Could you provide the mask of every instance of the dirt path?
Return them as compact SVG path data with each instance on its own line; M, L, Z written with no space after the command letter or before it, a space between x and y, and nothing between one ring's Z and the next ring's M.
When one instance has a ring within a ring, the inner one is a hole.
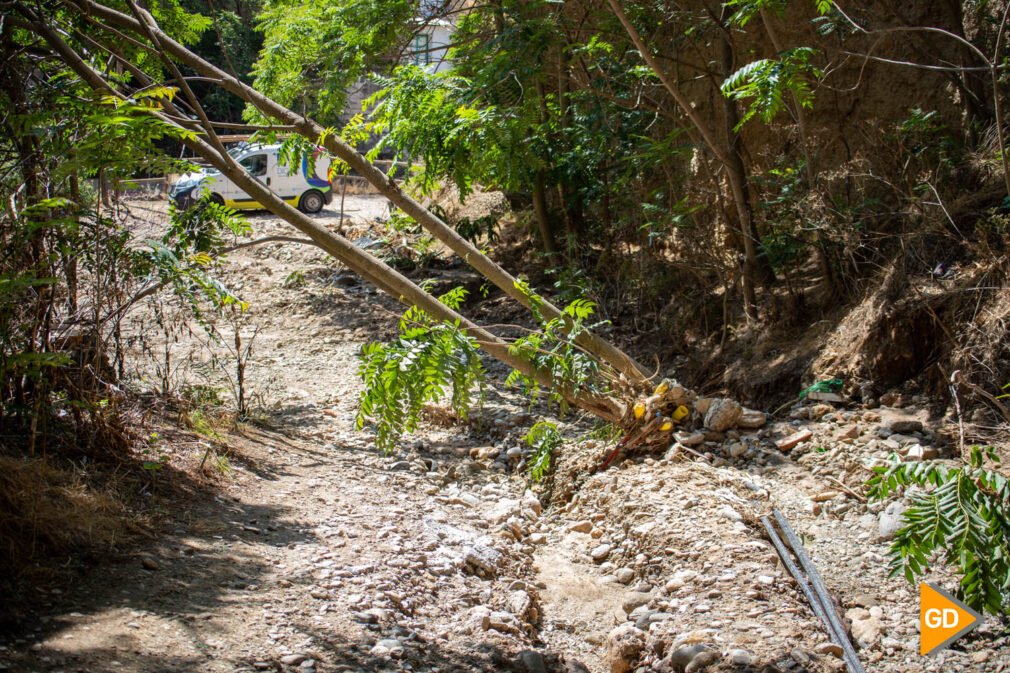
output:
M225 279L253 305L240 323L219 325L223 345L232 342L236 326L247 339L256 331L248 385L281 433L248 429L232 438L231 469L214 497L198 494L171 514L143 554L99 564L79 582L57 594L39 594L41 620L0 649L0 670L64 672L415 671L658 671L842 671L821 629L763 537L755 518L775 505L789 516L856 627L867 671L1010 671L1006 640L993 623L965 648L925 660L917 654L917 601L911 586L886 577L881 509L849 496L834 480L857 484L862 468L886 453L890 421L876 412L806 411L805 417L750 433L706 438L709 460L645 458L587 478L570 502L559 501L545 509L515 466L519 438L532 421L521 400L494 395L472 426L427 427L392 456L381 456L353 426L357 392L356 355L363 341L388 337L400 309L345 272L312 247L273 244L234 253ZM173 384L223 384L223 371L194 329L192 337L166 339L180 367ZM366 221L383 212L382 200L349 196L346 229L353 239L367 235ZM784 455L770 443L802 426L815 434L806 445ZM565 448L569 455L593 458L602 449L589 439ZM263 216L253 218L258 236L285 232L279 224ZM913 441L931 442L925 429Z

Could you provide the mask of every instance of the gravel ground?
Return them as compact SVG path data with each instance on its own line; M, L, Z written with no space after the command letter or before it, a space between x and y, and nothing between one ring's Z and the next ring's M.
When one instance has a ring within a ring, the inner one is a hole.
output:
M665 456L632 457L604 472L589 474L608 450L595 440L573 440L564 446L552 491L531 490L520 468L520 438L535 418L523 398L491 390L487 405L465 426L432 421L389 457L374 452L368 434L355 431L357 352L363 342L390 337L400 309L311 247L274 243L235 252L223 277L252 307L239 321L219 323L220 342L211 345L194 324L163 330L142 307L128 331L162 336L179 367L174 386L221 381L234 331L254 340L247 387L276 430L248 429L229 436L231 467L215 494L175 504L154 540L128 557L99 562L74 585L39 594L39 618L15 639L0 644L0 670L69 672L414 671L843 671L844 665L763 534L758 518L776 506L791 520L849 622L867 672L1010 671L1007 627L994 619L936 658L919 657L917 588L887 576L886 561L894 507L864 503L858 493L868 467L896 449L914 457L949 451L942 434L924 422L917 400L890 399L896 407L850 411L821 404L803 405L757 429L684 434ZM364 242L386 204L374 196L348 196L345 233ZM260 214L252 218L257 237L286 232L281 223ZM811 437L784 451L774 442L805 429ZM585 432L577 419L564 425L570 438ZM952 587L951 578L941 571L927 579ZM157 372L149 366L136 375L151 384ZM322 217L335 228L340 220L328 209Z

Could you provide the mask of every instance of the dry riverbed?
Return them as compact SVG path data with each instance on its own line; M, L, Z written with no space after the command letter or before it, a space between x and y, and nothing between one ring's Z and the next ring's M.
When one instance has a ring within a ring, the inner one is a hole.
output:
M658 671L844 671L844 665L761 531L758 517L776 506L789 517L848 620L867 672L1010 671L1010 647L1004 625L993 620L937 658L919 657L917 589L886 573L888 538L893 535L895 507L864 503L858 494L868 466L896 450L914 459L950 450L939 430L924 422L923 399L891 397L892 407L869 410L805 404L757 429L686 435L667 455L633 458L589 477L585 468L600 464L607 447L584 437L587 427L573 418L552 492L531 488L524 477L522 435L544 409L529 410L516 394L491 392L486 407L466 426L432 423L388 457L374 452L368 435L354 430L357 395L356 354L364 341L389 338L401 309L311 247L277 242L234 252L223 277L252 307L239 323L219 325L223 344L233 343L234 329L254 339L248 386L268 412L274 430L247 429L230 437L230 471L219 479L218 495L173 502L153 540L120 559L99 561L74 584L39 592L39 617L14 637L0 643L0 670L52 672L427 671ZM175 361L182 363L176 385L205 381L217 369L198 326L166 337ZM353 239L372 245L372 222L386 210L381 198L352 195L343 229ZM258 236L287 233L282 224L262 214L252 218ZM807 429L811 437L784 451L774 442ZM133 332L156 329L143 307L135 313ZM140 205L153 217L164 216L160 204ZM329 207L323 221L336 228L340 220Z

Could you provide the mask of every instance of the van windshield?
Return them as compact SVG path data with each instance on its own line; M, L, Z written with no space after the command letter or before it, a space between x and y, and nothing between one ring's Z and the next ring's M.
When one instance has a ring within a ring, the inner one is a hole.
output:
M248 148L244 143L232 147L227 150L227 152L232 158L236 158L240 154ZM217 169L212 167L208 167L205 172L209 175L219 175L220 171Z

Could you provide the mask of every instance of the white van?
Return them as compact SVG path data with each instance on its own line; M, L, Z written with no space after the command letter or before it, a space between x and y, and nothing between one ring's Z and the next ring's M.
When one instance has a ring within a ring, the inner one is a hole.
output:
M316 213L332 201L332 187L329 178L330 160L321 148L316 150L313 163L308 157L304 158L298 170L292 171L278 161L279 145L252 145L244 144L229 150L229 154L255 178L270 188L288 203L307 213ZM204 189L208 191L212 200L235 209L255 209L264 207L215 169L205 169L198 172L184 175L170 187L170 196L180 208L187 208L200 198Z

